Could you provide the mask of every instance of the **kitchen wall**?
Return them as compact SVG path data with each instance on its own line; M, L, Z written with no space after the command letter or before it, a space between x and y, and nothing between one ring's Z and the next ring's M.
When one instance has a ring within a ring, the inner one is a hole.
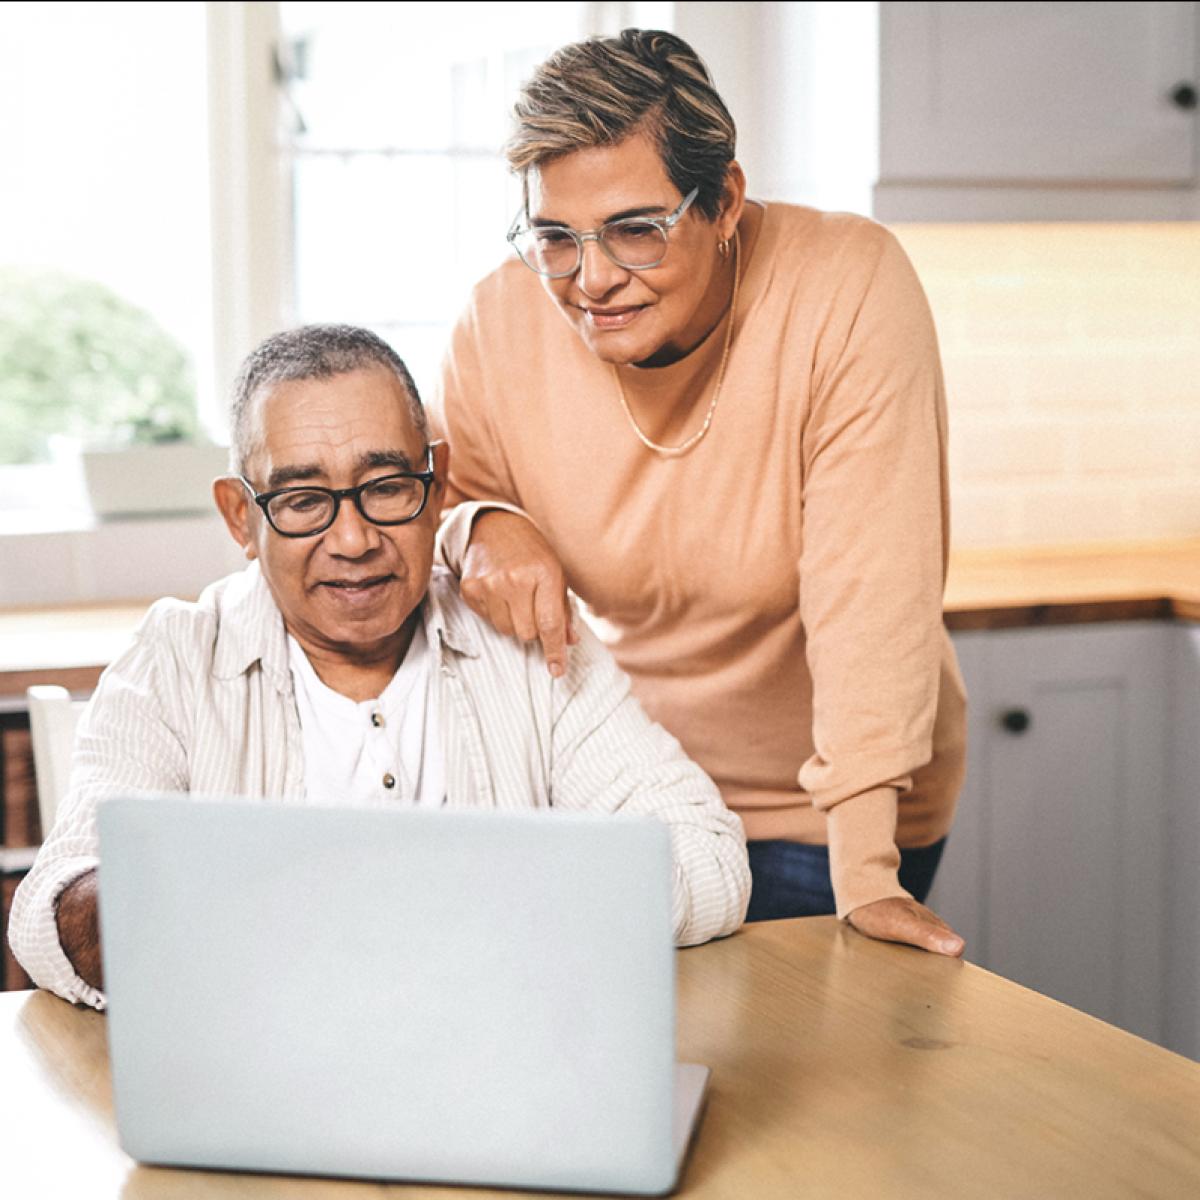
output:
M1200 536L1200 224L968 224L895 226L923 281L937 319L949 391L954 540L958 547L1070 544ZM739 126L739 157L747 171L751 196L867 213L878 164L878 5L819 3L674 4L675 27L704 57Z
M1083 543L1200 536L1200 224L895 226L927 290L940 335L950 411L954 544L959 547Z

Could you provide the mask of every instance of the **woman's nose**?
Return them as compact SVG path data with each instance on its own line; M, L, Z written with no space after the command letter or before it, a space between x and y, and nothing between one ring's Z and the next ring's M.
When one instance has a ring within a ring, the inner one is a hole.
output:
M583 241L581 252L581 259L577 277L577 283L581 291L591 299L598 299L610 292L627 278L628 272L613 261L603 250L597 238L592 237Z

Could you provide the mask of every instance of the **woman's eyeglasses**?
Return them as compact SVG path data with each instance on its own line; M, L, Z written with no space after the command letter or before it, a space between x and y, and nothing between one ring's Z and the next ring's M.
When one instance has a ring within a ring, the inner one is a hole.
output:
M664 217L632 217L610 221L596 230L578 231L563 225L522 226L518 215L506 237L526 266L541 275L551 278L563 278L574 274L581 264L585 240L595 240L607 256L620 267L630 270L648 269L659 265L667 254L669 232L678 222L698 195L698 186L688 193L674 212Z

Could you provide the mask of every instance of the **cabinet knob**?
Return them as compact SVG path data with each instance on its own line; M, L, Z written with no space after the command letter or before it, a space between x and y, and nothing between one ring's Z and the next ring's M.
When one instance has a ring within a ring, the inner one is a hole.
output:
M1020 735L1027 731L1031 724L1031 716L1028 710L1020 708L1005 710L1000 716L999 723L1006 732L1015 735Z
M1191 82L1181 82L1171 89L1168 96L1176 107L1183 110L1193 110L1197 108L1198 97L1197 88Z

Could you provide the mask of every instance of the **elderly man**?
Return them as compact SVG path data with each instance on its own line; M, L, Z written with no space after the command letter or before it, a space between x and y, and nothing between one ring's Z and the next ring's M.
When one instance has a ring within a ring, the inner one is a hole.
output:
M498 636L460 601L454 581L432 562L447 472L448 446L430 443L418 393L401 359L373 333L344 326L317 326L275 335L250 355L238 379L232 413L235 474L214 483L216 504L251 565L206 589L196 604L163 599L149 610L131 646L104 674L78 733L70 788L59 819L13 901L11 947L34 981L70 1000L104 1007L97 927L95 805L105 795L138 791L234 794L295 803L398 806L549 807L649 814L670 826L674 861L674 931L678 944L694 944L734 930L744 917L750 888L744 834L710 782L667 733L644 716L607 653L585 629L560 677L548 675L536 648Z

